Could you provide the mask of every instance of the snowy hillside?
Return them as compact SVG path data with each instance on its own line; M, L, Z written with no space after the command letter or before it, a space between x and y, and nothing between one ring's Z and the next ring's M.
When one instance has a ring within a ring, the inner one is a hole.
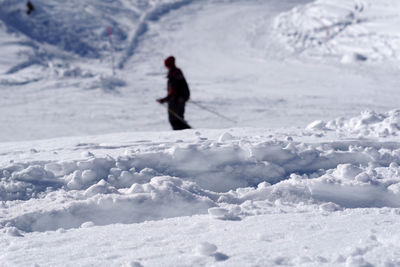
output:
M400 209L400 109L398 47L400 6L396 0L369 1L291 0L200 0L145 0L85 1L32 0L36 10L30 15L26 15L26 2L0 0L0 266L359 266L400 266L400 237L398 233ZM174 54L190 85L192 101L187 103L185 117L195 129L175 132L170 130L166 109L154 101L166 94L164 57Z
M398 26L400 19L398 12L400 8L400 2L389 0L376 1L366 0L356 0L352 1L342 0L319 0L306 5L296 8L277 17L275 24L277 30L287 44L289 49L316 57L333 57L338 59L345 63L349 63L355 61L396 61L400 60L399 50L400 48L400 30Z
M159 89L149 93L149 85L140 85L143 75L131 76L138 70L132 69L122 71L129 60L134 54L140 38L147 32L149 23L155 22L161 17L189 3L187 0L173 1L35 1L36 10L29 16L25 14L25 3L5 0L0 2L0 33L2 37L0 55L4 64L0 65L0 84L9 89L1 92L6 104L2 106L2 124L7 125L1 135L3 140L22 140L86 134L93 134L132 130L160 129L160 121L154 121L156 111L161 114L162 110L155 108L148 108L158 94L165 93L162 85L164 72L161 65L150 74L153 78L153 87ZM118 72L118 76L113 75L113 68ZM20 125L21 120L26 123ZM23 102L18 101L23 98Z
M291 23L298 32L307 31L308 1L279 0L261 1L122 1L35 1L36 11L26 16L24 3L2 0L0 4L1 65L0 70L0 96L4 103L0 108L0 125L7 125L0 133L2 141L32 140L66 136L96 135L103 133L138 131L163 131L171 129L165 118L166 110L155 103L155 99L165 94L165 69L162 62L166 56L172 54L176 56L178 66L182 68L191 88L193 100L238 122L237 124L223 120L189 103L187 110L187 117L192 126L198 128L261 127L304 127L312 121L320 119L330 120L340 117L356 116L363 110L382 112L397 108L400 101L398 79L392 79L398 72L396 65L383 64L373 67L368 60L360 65L337 65L340 59L328 64L323 60L316 62L298 59L297 54L289 54L282 46L282 39ZM396 22L395 17L380 11L384 19L377 22L391 24ZM383 4L372 4L368 10L382 9ZM304 23L295 23L295 17L301 17L304 11ZM283 21L278 33L274 27L277 21ZM336 14L327 9L326 14L327 20ZM112 75L113 64L116 70L116 76ZM342 34L333 39L341 40ZM297 28L303 25L304 31Z

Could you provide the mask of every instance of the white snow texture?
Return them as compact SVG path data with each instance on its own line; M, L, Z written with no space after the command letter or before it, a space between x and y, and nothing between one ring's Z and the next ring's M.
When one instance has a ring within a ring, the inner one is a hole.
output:
M400 5L399 0L228 0L134 0L31 0L36 9L28 16L25 1L0 0L0 180L0 266L365 266L400 266L400 97L399 91ZM169 131L166 108L160 107L154 100L166 94L164 57L176 55L178 67L182 67L191 89L191 100L187 103L185 117L195 128L182 131Z

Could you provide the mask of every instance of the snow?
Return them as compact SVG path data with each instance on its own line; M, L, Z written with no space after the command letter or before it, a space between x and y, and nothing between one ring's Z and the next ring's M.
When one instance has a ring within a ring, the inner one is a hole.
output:
M359 116L347 120L344 118L339 118L334 120L328 121L326 124L322 121L316 121L307 126L308 129L331 130L342 132L347 132L353 134L358 134L365 137L398 136L400 129L400 110L392 110L381 114L371 111L365 111Z
M377 4L369 0L355 0L351 1L341 0L337 1L327 0L318 0L303 6L292 10L277 17L275 22L275 26L280 34L279 34L290 49L318 57L332 57L336 58L344 63L350 63L371 60L373 61L392 60L398 61L400 59L397 52L400 45L400 33L396 25L400 19L397 13L399 6L398 2L385 0L381 1Z
M37 10L30 16L26 16L24 3L0 0L0 126L0 266L7 266L276 266L400 266L399 242L400 188L400 118L398 86L398 36L399 4L394 0L371 1L291 0L250 1L180 0L126 1L33 1ZM157 107L155 99L165 94L165 71L162 65L165 56L175 55L190 84L193 101L188 103L185 116L196 129L173 132L169 130L165 108Z

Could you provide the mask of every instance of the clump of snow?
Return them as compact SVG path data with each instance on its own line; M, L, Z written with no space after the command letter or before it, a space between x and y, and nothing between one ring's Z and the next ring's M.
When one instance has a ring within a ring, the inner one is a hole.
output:
M82 224L81 223L81 228L89 228L95 226L95 224L93 222L89 221L90 222L86 222Z
M118 190L114 187L104 180L102 180L96 184L91 186L87 189L85 191L85 195L89 196L93 196L99 194L114 194L118 193Z
M219 142L223 142L228 141L233 139L233 137L230 133L226 132L224 133L220 136L218 140Z
M326 128L325 123L321 120L317 120L313 122L308 125L307 125L306 129L309 130L315 131L322 130L326 130Z
M237 209L231 209L229 210L224 208L214 207L209 209L208 208L208 212L212 218L223 220L241 220L239 219L241 218L236 215L239 214L241 210L239 206Z
M320 210L328 212L332 212L340 210L340 206L334 203L330 202L326 203L325 203L321 205L320 206Z
M196 250L200 255L209 256L213 255L217 250L217 246L208 242L202 242L196 249Z
M2 231L9 235L15 237L23 237L23 236L19 230L15 227L7 227Z
M229 259L229 257L223 253L217 252L217 248L218 249L216 245L208 242L203 242L197 246L196 249L197 254L202 255L200 256L212 257L216 260L214 261L224 261L228 259Z
M334 173L335 176L342 178L351 180L353 179L363 171L362 169L358 167L351 164L339 164L336 169Z

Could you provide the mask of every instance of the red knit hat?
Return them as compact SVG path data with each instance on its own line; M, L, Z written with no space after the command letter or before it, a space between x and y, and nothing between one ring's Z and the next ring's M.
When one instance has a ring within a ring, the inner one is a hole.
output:
M172 56L170 56L166 58L164 62L165 66L169 68L175 67L175 58Z

